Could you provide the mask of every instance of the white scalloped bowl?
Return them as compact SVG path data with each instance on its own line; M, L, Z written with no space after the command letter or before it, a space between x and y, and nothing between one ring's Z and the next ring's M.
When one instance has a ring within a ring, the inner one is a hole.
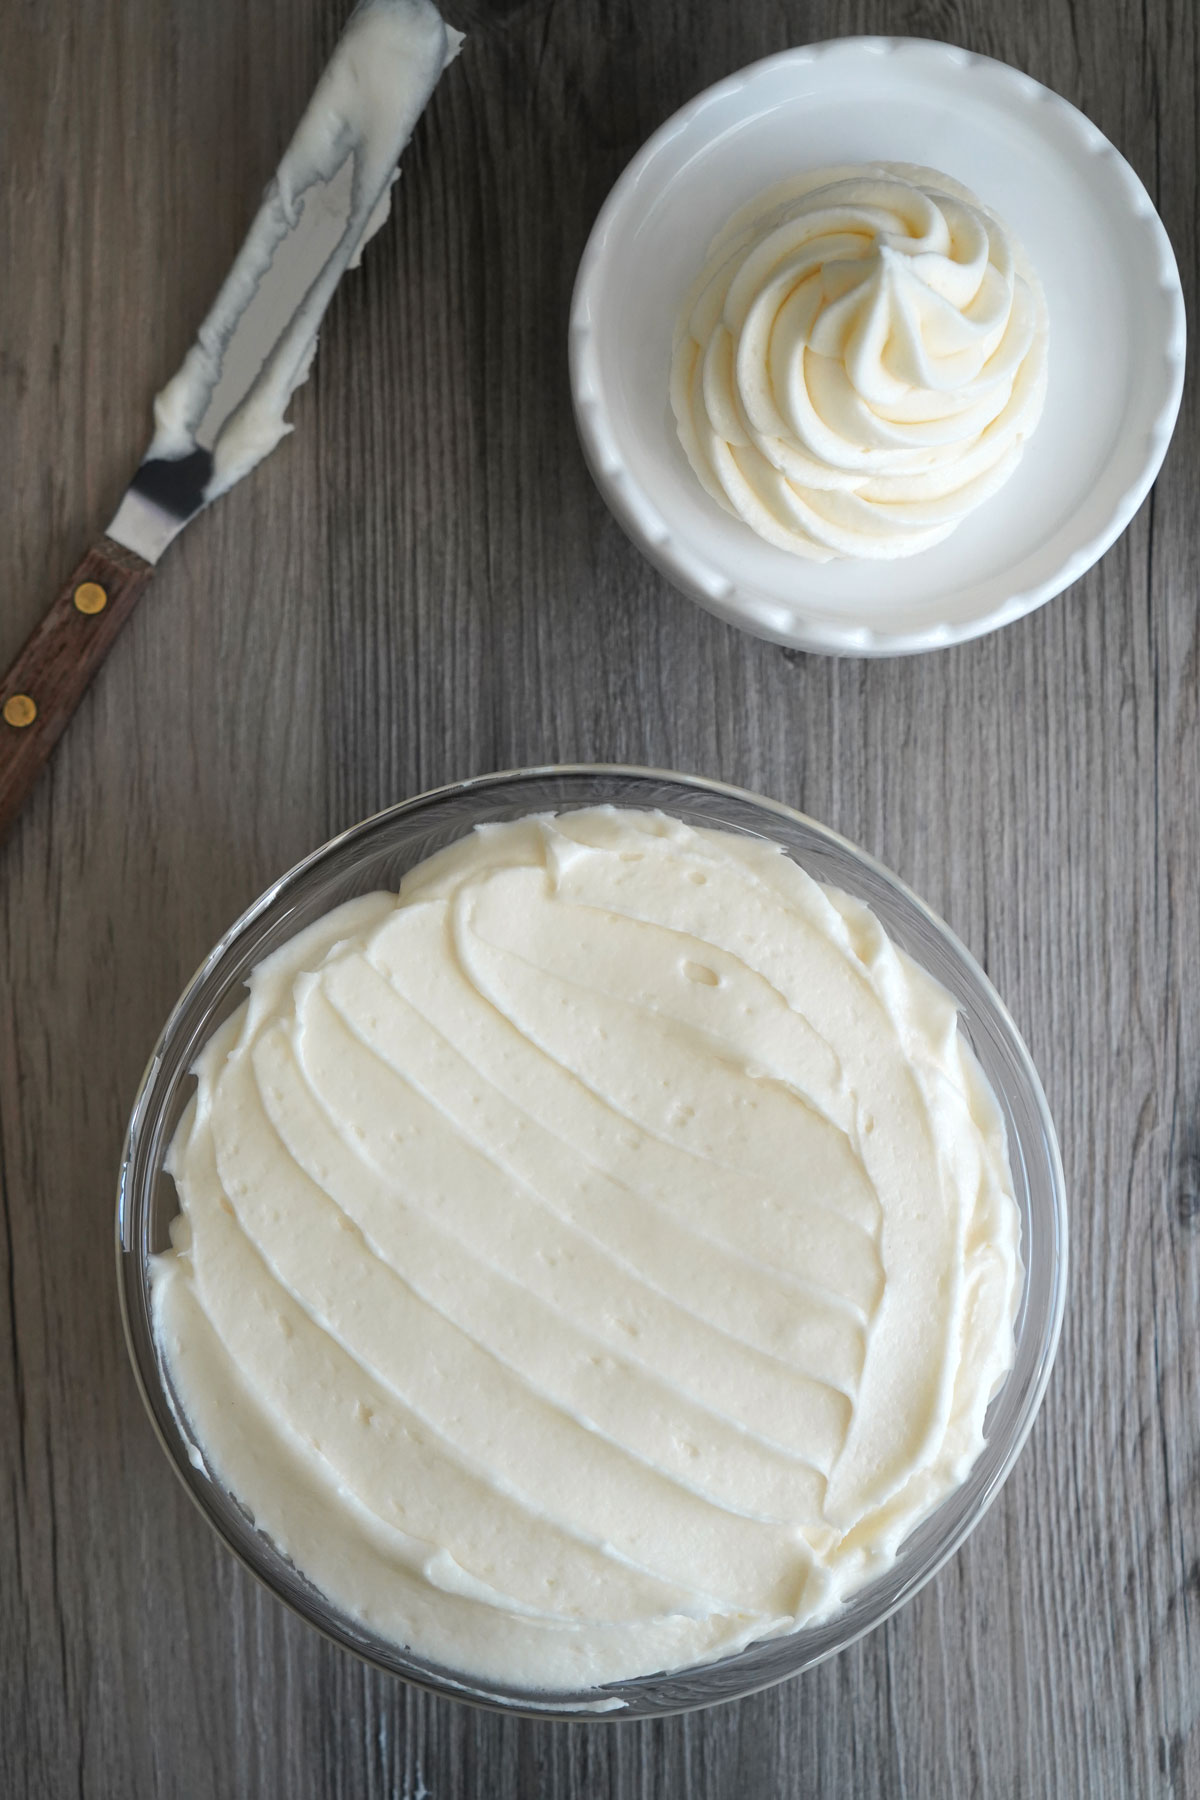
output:
M1031 612L1081 576L1127 527L1161 466L1179 409L1186 333L1182 295L1171 243L1138 176L1092 123L1059 96L1005 64L922 39L845 38L777 54L708 89L659 129L629 164L602 208L581 261L572 306L569 356L576 417L586 459L608 504L632 540L674 584L717 616L765 638L807 650L866 657L921 651L974 638ZM672 333L679 306L715 234L734 210L771 184L800 169L879 159L940 168L972 189L1016 231L1042 277L1050 316L1050 378L1045 412L1011 480L934 549L898 561L809 563L768 545L704 494L679 445L667 395Z

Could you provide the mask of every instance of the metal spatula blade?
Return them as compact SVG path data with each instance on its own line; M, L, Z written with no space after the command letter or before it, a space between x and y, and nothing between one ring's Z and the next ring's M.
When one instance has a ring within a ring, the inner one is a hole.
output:
M386 217L399 158L461 36L445 24L431 0L360 0L339 39L232 267L184 362L156 399L154 438L105 535L89 550L0 683L0 835L11 822L166 547L194 515L256 466L291 429L285 416L290 398L310 370L320 325L339 279Z

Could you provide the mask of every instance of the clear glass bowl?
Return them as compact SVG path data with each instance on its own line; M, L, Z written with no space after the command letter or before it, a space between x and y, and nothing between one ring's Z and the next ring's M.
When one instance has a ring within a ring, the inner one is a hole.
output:
M1043 1397L1060 1329L1065 1294L1067 1221L1061 1158L1042 1087L1013 1022L977 963L941 922L885 869L840 837L786 807L727 786L674 774L613 766L573 766L488 775L417 797L363 822L319 849L271 887L229 930L204 962L170 1015L148 1065L131 1115L120 1172L117 1215L118 1278L128 1345L145 1404L176 1471L201 1512L252 1573L311 1624L380 1668L433 1690L519 1714L581 1718L661 1715L742 1697L810 1667L875 1628L937 1572L980 1519L1013 1466ZM166 1247L178 1199L163 1161L194 1082L189 1072L202 1045L243 1000L243 984L255 964L322 914L355 895L398 885L405 871L480 823L603 803L662 810L695 825L720 828L777 842L815 878L866 901L895 941L944 985L958 1001L963 1028L998 1098L1006 1123L1027 1274L1016 1324L1016 1363L986 1414L987 1445L964 1483L910 1536L891 1570L855 1594L836 1617L710 1663L583 1692L534 1693L485 1684L432 1664L375 1635L331 1605L255 1527L238 1502L211 1477L175 1402L152 1332L149 1258Z

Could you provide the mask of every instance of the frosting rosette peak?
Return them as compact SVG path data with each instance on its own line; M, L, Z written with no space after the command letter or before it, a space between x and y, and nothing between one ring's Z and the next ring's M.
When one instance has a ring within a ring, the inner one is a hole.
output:
M809 559L901 557L932 547L1009 478L1040 415L1045 397L1048 331L1044 298L1035 272L1010 231L969 190L936 171L909 165L877 164L806 173L772 188L734 215L717 237L681 311L674 339L670 396L683 449L706 492L768 542Z

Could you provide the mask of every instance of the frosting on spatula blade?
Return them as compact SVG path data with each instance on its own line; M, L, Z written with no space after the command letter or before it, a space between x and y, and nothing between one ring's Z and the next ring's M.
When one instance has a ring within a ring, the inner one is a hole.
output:
M255 467L291 429L285 415L291 396L310 371L321 321L340 278L386 219L398 162L442 72L463 41L429 0L359 0L262 201L259 211L185 362L155 400L155 437L108 532L153 562L193 514Z

